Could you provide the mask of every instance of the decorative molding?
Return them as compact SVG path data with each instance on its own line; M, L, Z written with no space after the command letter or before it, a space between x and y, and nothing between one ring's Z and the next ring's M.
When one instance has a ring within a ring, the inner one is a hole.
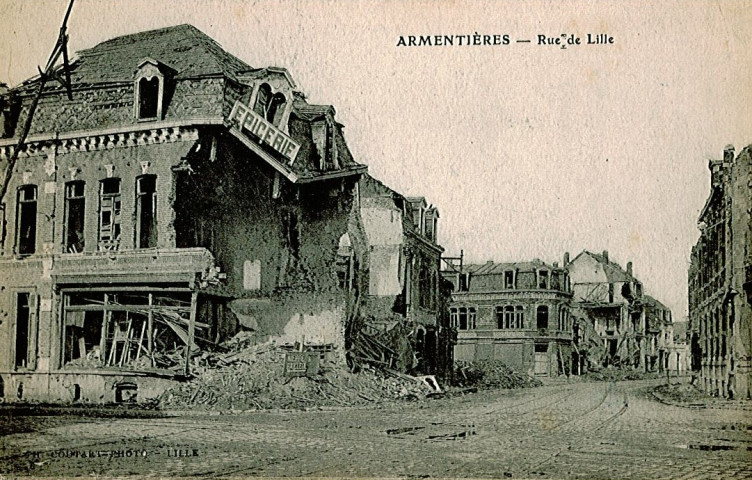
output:
M36 141L28 144L26 149L20 153L19 158L43 155L51 155L57 146L56 154L96 151L145 145L168 143L183 141L194 141L198 139L198 131L196 127L180 126L172 126L162 127L155 125L146 130L142 125L138 130L108 133L83 133L79 136L49 140ZM15 149L15 144L0 144L0 160L6 160Z

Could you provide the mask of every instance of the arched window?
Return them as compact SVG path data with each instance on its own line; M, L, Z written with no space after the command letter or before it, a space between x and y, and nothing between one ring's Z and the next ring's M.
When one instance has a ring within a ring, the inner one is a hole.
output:
M549 306L539 306L537 309L537 329L548 329L549 311Z
M522 329L524 328L524 310L523 306L519 305L515 307L515 328Z

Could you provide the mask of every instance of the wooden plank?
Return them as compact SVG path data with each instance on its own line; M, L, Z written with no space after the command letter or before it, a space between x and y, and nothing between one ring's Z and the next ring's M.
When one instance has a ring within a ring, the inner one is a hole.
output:
M191 296L191 307L189 320L188 333L188 341L186 347L185 370L184 374L188 375L190 371L190 355L191 347L194 341L195 333L195 327L197 312L197 299L198 293L194 291Z
M151 308L153 304L153 294L150 292L148 295L148 302L149 310L147 315L148 327L148 351L150 358L152 368L156 365L154 363L153 346L154 339L153 330L153 312Z

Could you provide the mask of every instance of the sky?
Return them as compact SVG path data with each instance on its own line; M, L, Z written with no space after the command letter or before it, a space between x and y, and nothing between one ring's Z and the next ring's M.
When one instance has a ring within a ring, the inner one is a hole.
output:
M190 22L252 67L286 67L311 103L333 104L355 160L368 165L370 173L404 195L424 196L440 210L439 239L449 257L464 252L466 262L541 260L561 263L564 252L609 251L610 258L624 266L630 260L646 291L673 309L676 321L687 313L687 272L690 250L698 237L697 218L709 193L708 158L720 158L727 143L735 146L737 154L752 138L752 2L648 2L416 1L75 0L68 26L71 51L83 50L115 36ZM17 85L46 63L69 0L0 0L0 82ZM509 35L509 45L461 45L401 46L400 37L409 43L409 35L471 35ZM538 36L581 38L580 46L538 45ZM586 45L587 34L613 36L613 43Z

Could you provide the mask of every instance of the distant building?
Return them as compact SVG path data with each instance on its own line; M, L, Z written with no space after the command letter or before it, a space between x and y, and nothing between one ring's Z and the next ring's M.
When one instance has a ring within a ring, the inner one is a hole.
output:
M450 309L450 322L458 331L457 345L454 350L455 361L500 360L513 369L533 375L554 376L572 373L572 320L570 316L570 304L572 296L567 269L535 260L529 262L501 263L488 262L480 265L464 265L460 271L444 270L444 276L454 284Z
M692 369L698 375L705 391L719 396L749 398L752 393L752 146L745 147L735 159L733 146L726 146L722 160L710 160L708 165L711 173L711 191L698 219L700 238L692 250L689 271L689 314L691 337Z
M573 304L579 308L592 323L592 328L602 341L603 350L597 349L598 356L589 355L588 362L592 365L627 365L644 368L649 363L647 346L646 323L642 283L632 275L632 263L628 261L626 270L610 260L607 250L599 254L583 251L570 262L565 263L571 277L573 293Z
M651 296L644 294L643 299L645 311L645 354L646 370L650 372L663 371L668 368L669 351L673 343L673 319L671 310L659 301Z

